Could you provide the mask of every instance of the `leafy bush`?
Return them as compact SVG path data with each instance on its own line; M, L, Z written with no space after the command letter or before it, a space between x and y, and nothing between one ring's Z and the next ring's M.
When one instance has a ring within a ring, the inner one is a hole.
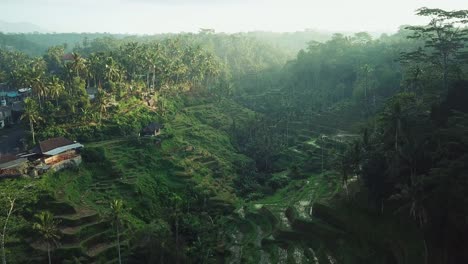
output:
M283 175L275 175L269 180L268 180L267 184L275 191L286 186L290 180L287 176Z
M82 157L85 162L94 163L102 163L106 161L106 158L105 149L101 147L97 147L95 148L84 148L82 152Z
M68 138L69 134L63 127L57 126L50 126L45 129L40 131L38 134L38 138L41 140L51 138L63 136Z
M304 179L305 177L305 175L304 175L300 172L299 167L296 163L295 165L291 166L289 176L292 179Z

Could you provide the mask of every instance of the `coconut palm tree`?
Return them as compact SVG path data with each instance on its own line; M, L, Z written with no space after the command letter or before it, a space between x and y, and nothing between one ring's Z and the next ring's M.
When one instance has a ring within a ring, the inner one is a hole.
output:
M54 76L48 81L48 83L47 84L49 96L54 99L56 100L56 105L58 108L58 99L60 96L65 90L64 84L63 83L58 77Z
M182 203L182 199L179 195L174 195L174 196L170 198L172 203L173 203L173 209L172 218L174 219L175 231L176 252L176 263L179 263L179 236L179 228L181 212L180 208L181 208Z
M108 82L109 81L114 82L120 79L121 79L121 74L118 66L114 59L112 57L108 57L106 61L105 70L105 76Z
M102 89L103 88L98 88L98 91L95 102L96 102L97 110L98 112L99 110L99 123L101 126L103 114L105 114L107 110L107 107L109 103L109 99L107 95Z
M76 53L72 53L73 59L73 60L71 63L71 68L76 75L74 76L77 77L82 77L86 76L87 69L86 60L78 54Z
M122 200L116 199L111 202L110 207L111 210L110 215L110 219L116 230L117 240L118 257L119 263L120 264L122 263L121 256L120 237L122 224L123 202Z
M30 76L30 85L33 91L36 95L38 99L39 107L42 108L42 103L44 96L45 98L46 91L46 87L42 75L32 75L34 76Z
M37 102L33 99L29 97L24 100L24 105L25 105L24 109L24 113L21 117L21 119L25 119L26 117L29 121L30 129L30 131L32 135L33 144L35 144L35 135L34 124L35 124L42 119L42 118L39 112L39 108Z
M137 73L139 70L141 63L139 59L141 50L139 44L136 42L131 42L124 45L120 47L121 56L118 58L123 67L127 70L127 79L131 81L135 79L137 77Z
M37 231L41 237L42 241L47 245L48 260L49 264L51 264L51 253L50 255L51 250L59 244L60 237L58 227L57 228L58 222L54 218L51 212L46 211L39 214L34 215L39 221L33 224L33 229Z
M38 97L39 107L41 107L42 99L44 98L46 91L46 87L44 82L44 78L45 74L47 68L46 63L43 58L38 57L32 60L26 72L22 77L26 79L29 85L33 90L37 97Z
M11 197L7 197L9 204L9 208L7 213L6 218L4 222L3 229L2 233L0 234L1 240L2 261L2 264L6 264L7 263L6 258L5 245L5 241L7 230L8 223L11 216L15 207L15 204L16 198Z
M71 89L68 88L71 84L74 77L74 73L73 71L72 64L70 63L66 63L64 66L64 70L62 74L62 79L67 83L67 89L69 94L71 95Z
M88 78L94 81L93 82L94 87L97 87L101 85L102 80L104 76L105 65L102 52L97 54L93 53L94 54L91 54L86 62L87 62L88 74Z

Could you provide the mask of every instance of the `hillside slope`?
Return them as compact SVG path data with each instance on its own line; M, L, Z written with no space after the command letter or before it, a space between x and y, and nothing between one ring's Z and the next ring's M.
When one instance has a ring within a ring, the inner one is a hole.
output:
M216 234L207 235L200 223L210 219L213 225L217 225L216 217L231 212L239 204L232 182L236 175L236 164L251 162L248 157L237 153L227 133L234 119L239 123L246 122L252 117L253 113L230 101L224 101L218 104L198 102L194 101L177 113L166 117L165 128L160 138L126 137L86 144L83 155L84 163L78 168L57 173L48 173L40 179L21 181L37 190L37 203L43 205L34 208L26 204L20 204L21 209L16 216L32 219L32 215L42 210L52 211L58 221L61 236L59 245L53 253L54 262L66 263L75 260L100 263L104 260L115 259L117 255L115 230L109 217L110 211L110 202L117 199L123 201L125 208L123 219L126 227L121 237L123 257L128 257L131 252L136 255L132 259L145 258L141 251L144 246L138 240L140 230L144 231L151 223L158 223L165 228L166 243L172 247L161 248L156 254L165 255L167 259L196 259L195 241L190 240L197 233L216 243ZM21 248L33 248L36 259L46 258L45 246L32 235L33 239L17 238L28 243L6 244L14 254L23 252ZM21 223L20 227L27 235L34 234L29 223ZM171 248L183 247L193 251L182 251L177 257ZM212 226L214 232L218 227Z

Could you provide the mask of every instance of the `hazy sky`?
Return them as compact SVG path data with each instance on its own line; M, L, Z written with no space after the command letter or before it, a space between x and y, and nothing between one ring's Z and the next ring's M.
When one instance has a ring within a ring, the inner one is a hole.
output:
M64 32L97 32L130 33L195 32L200 28L213 28L220 32L231 32L261 30L274 31L300 31L308 28L329 31L366 31L395 32L400 24L420 24L426 21L414 16L415 9L423 6L447 9L468 9L468 0L0 0L0 19L9 22L30 22L36 24L49 31Z

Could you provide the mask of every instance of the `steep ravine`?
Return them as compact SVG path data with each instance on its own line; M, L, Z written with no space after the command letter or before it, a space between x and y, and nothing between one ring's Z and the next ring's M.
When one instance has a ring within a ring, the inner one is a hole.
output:
M304 162L298 168L306 178L291 180L287 186L278 190L272 195L244 204L231 219L232 224L227 236L229 247L228 263L325 263L329 264L342 263L350 264L367 263L401 264L424 263L425 250L423 237L414 224L403 220L396 215L384 214L361 205L366 204L367 194L361 192L360 183L354 178L350 179L346 192L343 188L340 177L332 169L320 173L321 146L328 148L339 145L356 137L355 135L341 132L327 135L319 138L312 133L304 133L308 129L298 128L303 137L281 155L278 164L285 165L291 160ZM310 157L317 159L314 165L310 165ZM288 169L278 174L289 174Z

